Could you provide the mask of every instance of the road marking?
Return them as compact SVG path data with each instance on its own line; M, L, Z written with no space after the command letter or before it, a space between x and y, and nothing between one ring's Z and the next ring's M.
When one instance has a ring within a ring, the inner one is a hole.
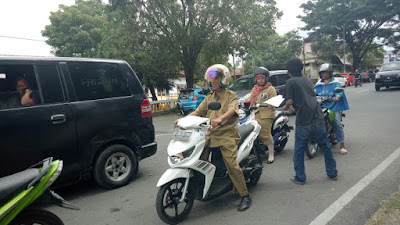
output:
M370 91L370 89L365 89L360 91L354 92L358 94L363 92Z
M333 203L323 212L310 223L310 225L317 225L326 224L341 210L355 197L366 187L377 177L392 163L400 156L400 148L399 148L394 152L381 163L361 180L355 185L340 197Z

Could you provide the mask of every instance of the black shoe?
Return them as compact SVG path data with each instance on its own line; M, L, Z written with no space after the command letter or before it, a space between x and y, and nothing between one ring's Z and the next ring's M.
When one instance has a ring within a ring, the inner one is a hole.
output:
M247 196L242 197L242 199L237 209L239 211L244 211L248 209L249 208L250 208L252 201L251 197L249 196L251 195L247 195Z

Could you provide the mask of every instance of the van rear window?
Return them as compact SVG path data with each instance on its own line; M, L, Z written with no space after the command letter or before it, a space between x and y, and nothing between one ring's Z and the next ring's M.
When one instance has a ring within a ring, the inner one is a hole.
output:
M119 65L115 63L81 62L74 62L72 63L68 63L68 67L78 100L89 100L102 99L106 98L127 96L132 95L128 86L128 80L123 74Z

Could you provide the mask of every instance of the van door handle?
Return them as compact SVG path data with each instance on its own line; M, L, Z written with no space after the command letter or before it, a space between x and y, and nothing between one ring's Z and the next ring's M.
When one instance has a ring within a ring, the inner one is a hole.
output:
M53 124L57 124L62 123L66 121L65 115L63 114L56 114L58 115L53 115L51 116L51 120Z

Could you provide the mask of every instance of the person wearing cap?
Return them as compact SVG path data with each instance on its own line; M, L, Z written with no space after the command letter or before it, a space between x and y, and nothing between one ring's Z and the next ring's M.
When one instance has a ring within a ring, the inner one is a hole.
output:
M213 90L213 91L209 93L195 111L194 111L188 115L207 117L211 120L211 126L214 128L208 131L206 138L210 148L220 148L224 163L230 178L233 184L233 193L240 195L241 201L238 207L238 211L246 211L251 205L252 201L247 188L243 173L236 159L237 157L237 151L240 138L237 125L238 121L238 100L235 92L225 89L224 86L228 85L230 77L230 73L228 68L221 64L217 64L208 68L205 74L205 78L209 83ZM219 102L222 107L218 110L208 110L208 104L215 101ZM203 153L203 158L207 158L208 152L207 147ZM173 123L177 125L177 120Z
M342 122L342 112L349 109L349 108L346 96L344 92L335 93L335 88L343 88L340 84L333 76L333 67L330 63L326 63L321 65L319 71L319 75L321 79L316 83L314 87L315 91L318 96L328 96L332 98L332 102L327 103L323 105L323 107L332 110L335 114L335 120L333 124L336 136L337 142L340 143L340 154L343 155L347 154L347 150L345 148L344 141L345 137Z
M254 110L256 120L261 127L261 130L258 137L264 144L268 147L269 153L267 164L270 164L274 162L274 142L273 138L271 134L271 129L275 116L275 109L271 106L267 106ZM266 105L264 102L271 98L276 96L277 94L275 89L271 83L267 82L269 77L269 71L264 67L259 67L254 70L255 79L257 83L252 89L251 93L249 97L250 105L253 106L257 104Z
M327 132L324 121L322 110L317 101L313 85L310 79L302 75L303 64L301 60L297 58L293 58L287 61L287 69L291 78L286 81L286 88L285 97L287 100L286 104L281 109L287 110L292 104L296 111L295 146L293 160L294 164L295 176L290 178L291 181L298 184L305 184L306 178L304 160L304 153L310 139L314 139L323 151L325 160L325 169L328 177L333 180L336 180L338 173L336 167L336 162L333 156L329 141L327 136Z

